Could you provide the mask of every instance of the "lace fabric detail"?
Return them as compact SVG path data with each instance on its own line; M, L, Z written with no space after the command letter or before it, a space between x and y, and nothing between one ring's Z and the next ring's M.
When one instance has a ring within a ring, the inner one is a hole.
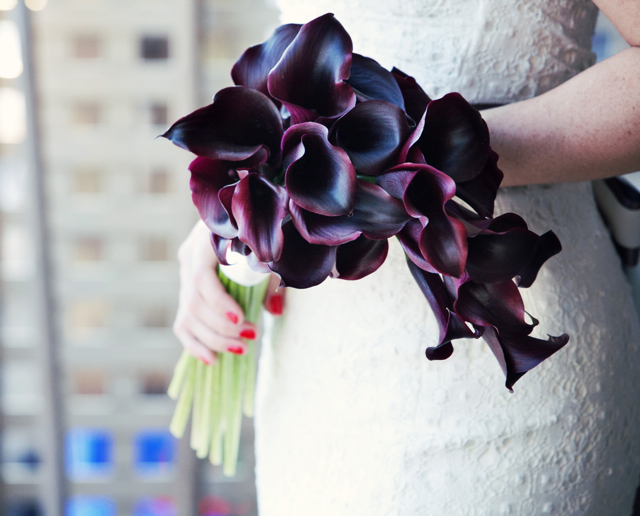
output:
M307 2L296 0L278 0L282 23L304 23L327 12L333 12L352 37L355 52L372 57L388 68L395 66L414 77L430 96L437 98L451 91L459 92L471 103L506 103L529 98L550 90L593 64L596 56L590 50L598 10L590 0L430 0L353 0L341 2L322 0Z
M522 215L539 234L553 228L563 244L563 252L546 263L533 287L522 290L526 309L541 321L533 336L571 334L569 345L517 382L510 395L497 362L483 340L459 341L451 358L442 362L427 362L423 351L439 337L436 321L407 268L401 247L392 239L388 260L375 274L356 282L330 280L310 290L289 290L285 315L272 342L265 343L260 361L256 403L257 478L260 516L492 516L496 515L629 516L640 472L640 383L636 379L640 363L640 332L626 281L608 235L597 214L589 183L509 188L498 193L497 214L511 211ZM594 61L588 47L596 10L590 2L562 0L351 0L347 2L280 0L284 21L305 22L325 12L334 12L354 39L354 50L415 75L431 96L459 90L472 102L507 102L533 96L562 82Z

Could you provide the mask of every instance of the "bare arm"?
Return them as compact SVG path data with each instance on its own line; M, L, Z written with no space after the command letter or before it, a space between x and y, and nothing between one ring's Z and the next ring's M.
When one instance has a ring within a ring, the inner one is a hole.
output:
M562 85L536 98L485 111L483 115L490 129L492 146L500 156L499 166L505 173L503 186L543 183L579 181L611 176L640 170L640 3L636 0L601 0L596 2L632 47L588 69Z

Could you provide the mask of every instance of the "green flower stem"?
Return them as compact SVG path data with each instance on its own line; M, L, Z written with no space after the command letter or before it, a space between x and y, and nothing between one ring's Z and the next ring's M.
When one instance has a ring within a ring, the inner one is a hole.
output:
M200 459L209 456L210 463L223 466L223 473L227 476L234 476L236 471L243 415L253 416L254 394L256 378L256 344L252 341L246 341L248 351L242 356L219 352L216 363L208 366L191 356L185 350L178 361L167 393L178 401L170 427L172 434L179 438L184 434L190 411L192 411L192 422L190 444ZM257 323L260 317L262 305L268 284L267 280L258 285L249 287L242 286L229 279L223 272L219 271L219 277L226 290L238 303L243 310L247 321Z
M188 369L189 358L194 358L184 349L175 367L173 376L167 392L168 395L171 399L176 400L180 393L181 388L184 382Z
M215 364L214 391L211 402L210 411L212 419L212 433L209 458L211 463L218 466L222 464L222 439L224 428L222 418L222 391L221 387L222 383L221 365L219 362Z
M188 419L193 397L195 384L195 370L197 360L190 356L186 366L185 380L170 426L171 433L177 438L182 438Z
M201 428L201 420L203 416L202 405L202 400L204 397L204 388L205 364L201 361L197 359L196 364L195 381L193 403L191 433L190 445L192 449L197 450Z
M204 394L202 401L202 409L201 427L196 452L198 458L205 458L209 453L209 448L211 440L211 433L212 419L210 410L213 393L214 367L210 366L211 367L205 367Z

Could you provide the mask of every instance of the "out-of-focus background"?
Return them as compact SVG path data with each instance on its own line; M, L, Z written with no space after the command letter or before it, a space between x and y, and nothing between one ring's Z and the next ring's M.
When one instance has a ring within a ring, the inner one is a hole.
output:
M7 516L191 516L256 515L251 420L245 420L238 476L229 480L205 461L197 461L186 443L178 443L167 431L174 405L165 393L180 347L170 331L178 300L176 250L197 218L187 189L189 154L156 137L175 119L209 102L215 91L231 84L229 69L245 48L263 41L277 25L277 10L265 0L0 0L0 437L1 441L0 500ZM593 42L600 60L627 46L602 15Z

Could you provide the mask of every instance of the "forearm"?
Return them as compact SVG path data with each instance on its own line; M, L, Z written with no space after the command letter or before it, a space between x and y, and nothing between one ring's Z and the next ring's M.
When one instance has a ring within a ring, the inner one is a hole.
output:
M640 48L632 47L590 68L558 87L536 98L489 110L482 113L489 127L492 147L501 156L498 164L505 174L503 186L588 180L616 175L640 170Z

